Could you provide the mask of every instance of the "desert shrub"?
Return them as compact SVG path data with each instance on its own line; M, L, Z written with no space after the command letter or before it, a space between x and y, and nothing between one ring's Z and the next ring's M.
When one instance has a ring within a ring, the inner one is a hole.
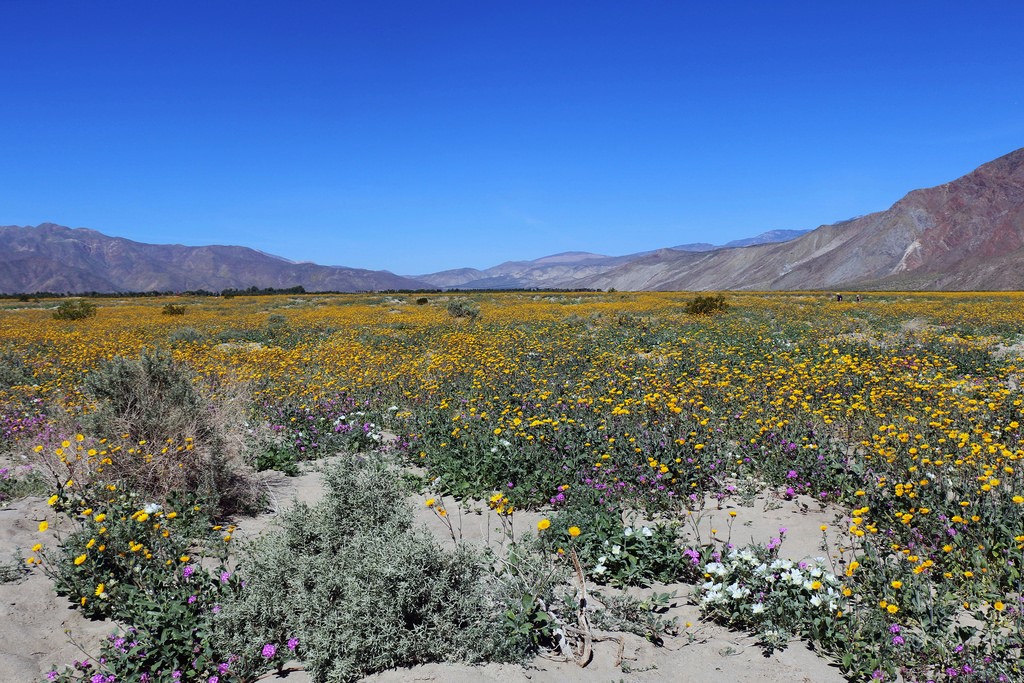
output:
M168 342L172 345L176 346L181 344L198 343L206 339L206 335L192 327L184 327L173 330L168 337Z
M120 434L130 442L127 448L109 448L104 479L127 481L132 488L158 502L166 499L171 492L185 490L195 492L217 511L224 513L252 508L258 501L258 492L248 470L244 467L238 445L228 438L231 427L222 410L203 394L190 369L163 351L145 352L135 360L117 356L86 376L82 389L93 401L94 409L82 417L85 430L97 438Z
M53 313L53 318L57 320L80 320L96 316L97 312L97 306L89 301L82 299L74 299L61 302L57 308Z
M459 298L450 301L447 306L447 311L450 316L457 319L466 318L472 321L476 320L480 314L480 308L478 304L472 300Z
M164 315L184 315L186 310L184 305L176 305L172 303L166 303L160 312Z
M95 434L126 434L134 441L144 440L152 443L185 437L200 441L216 439L216 428L211 419L210 407L194 382L193 373L185 366L178 363L165 351L144 352L136 360L120 356L108 361L86 376L83 383L83 390L95 402L95 409L84 417L86 426Z
M231 328L227 328L214 335L214 339L218 342L226 343L244 341L258 341L264 338L259 330Z
M426 305L429 301L430 300L426 297L420 297L415 300L416 305Z
M224 619L217 623L223 651L246 652L248 643L261 642L278 647L292 638L298 639L306 665L315 681L350 681L379 670L433 661L473 661L521 659L524 655L494 624L500 623L503 606L487 596L489 570L478 552L461 545L452 553L444 553L424 528L414 526L398 475L375 461L343 460L325 472L326 495L317 506L298 505L281 518L280 526L248 549L239 565L246 568L246 588L224 604Z
M33 378L33 374L31 370L20 355L13 351L4 351L0 353L0 388L7 388L19 385L31 383Z
M687 314L700 316L723 312L728 309L728 305L723 295L720 294L716 296L698 296L691 300L685 305L684 310Z

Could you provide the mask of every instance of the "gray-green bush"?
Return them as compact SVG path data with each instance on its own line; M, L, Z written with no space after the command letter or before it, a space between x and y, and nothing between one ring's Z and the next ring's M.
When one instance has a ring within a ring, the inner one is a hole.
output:
M217 627L224 651L253 652L253 642L280 645L295 637L300 644L298 653L317 683L351 681L376 671L430 661L515 661L526 657L529 639L508 638L501 626L506 605L491 598L494 576L482 553L461 545L453 552L444 552L425 529L415 526L397 473L376 462L345 460L329 469L325 476L327 491L322 502L312 507L300 503L282 517L279 528L254 543L241 558L247 588L225 605Z
M20 355L13 351L0 351L0 388L8 388L14 386L31 383L33 378L32 371L24 361Z

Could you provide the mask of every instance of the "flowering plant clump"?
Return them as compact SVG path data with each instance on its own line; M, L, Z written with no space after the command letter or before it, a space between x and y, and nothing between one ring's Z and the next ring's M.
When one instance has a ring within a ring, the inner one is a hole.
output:
M267 662L241 651L235 654L217 645L212 632L224 603L243 588L239 574L228 570L224 564L234 528L212 523L200 501L181 497L166 504L147 501L122 485L113 484L63 488L48 500L55 510L74 521L74 530L58 540L56 549L44 541L50 525L45 521L38 526L44 540L35 546L29 564L39 564L53 581L58 593L67 596L77 608L93 618L110 618L119 624L119 631L102 644L99 654L63 671L54 670L51 680L68 681L123 680L148 681L178 680L185 681L238 681L279 661Z
M777 557L776 553L758 545L730 549L720 560L705 564L703 569L706 580L696 588L701 608L705 613L726 623L752 629L768 647L781 646L794 635L821 642L830 642L833 632L841 628L844 611L848 609L842 583L828 568L823 558L797 562Z
M257 469L278 469L288 474L297 474L296 463L346 452L356 452L380 447L384 438L381 429L353 397L348 395L337 395L332 397L301 403L289 400L269 402L261 406L259 411L261 419L266 420L274 437L257 457Z

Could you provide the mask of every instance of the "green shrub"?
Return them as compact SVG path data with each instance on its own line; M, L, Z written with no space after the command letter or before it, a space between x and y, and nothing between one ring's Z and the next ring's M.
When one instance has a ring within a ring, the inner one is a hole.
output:
M161 312L164 315L185 315L185 305L177 305L170 303L166 303Z
M466 318L474 322L480 315L480 306L475 302L468 299L454 299L448 303L447 308L449 315L457 319Z
M723 295L720 294L716 296L698 296L691 300L685 305L684 310L687 314L700 316L723 312L728 309L728 305Z
M426 305L429 301L430 300L426 297L420 297L415 300L416 305Z
M464 546L445 554L425 529L415 526L397 474L371 460L364 465L346 459L325 472L327 490L323 501L312 507L301 503L283 516L279 528L258 541L245 554L240 565L246 568L246 589L226 602L218 628L222 651L247 652L253 642L279 645L294 637L302 644L302 656L314 681L351 681L376 671L432 661L494 661L522 659L526 653L521 641L509 640L497 625L505 606L488 597L491 572L479 553Z
M53 318L57 320L80 320L96 316L97 312L97 306L89 301L82 299L74 299L61 302L57 308L53 313Z

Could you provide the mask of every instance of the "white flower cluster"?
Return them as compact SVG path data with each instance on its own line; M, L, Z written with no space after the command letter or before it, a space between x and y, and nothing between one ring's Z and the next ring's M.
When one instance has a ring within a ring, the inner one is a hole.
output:
M822 558L799 562L778 558L766 563L752 548L732 549L721 561L706 564L703 571L709 579L698 587L701 606L710 611L731 606L730 613L742 611L756 616L764 612L766 602L784 601L789 609L800 609L801 605L827 609L832 614L846 609L846 602L841 592L841 581L826 568L826 560Z

